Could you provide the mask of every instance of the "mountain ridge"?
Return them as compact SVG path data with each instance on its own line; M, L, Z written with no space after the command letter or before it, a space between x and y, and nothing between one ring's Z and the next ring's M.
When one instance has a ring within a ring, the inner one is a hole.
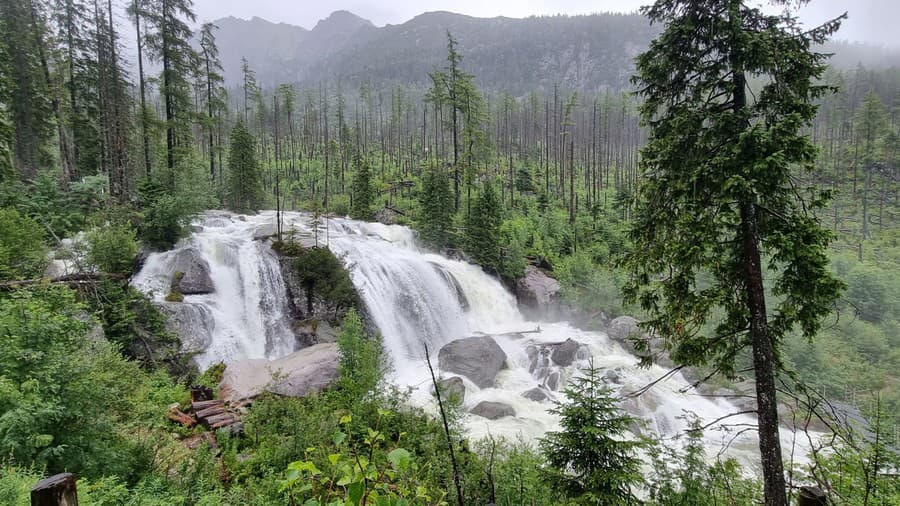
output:
M445 66L448 30L457 39L463 59L463 70L474 74L482 87L519 93L551 90L557 85L564 89L590 92L628 89L635 56L645 48L660 29L638 14L605 13L581 15L482 18L446 11L431 11L420 14L401 24L379 26L347 10L337 10L309 29L283 22L274 22L255 16L248 20L229 16L215 21L226 81L230 86L241 83L241 59L246 57L264 88L284 83L311 85L326 82L338 82L351 88L365 82L376 87L398 85L426 87L430 84L428 73ZM900 52L858 43L831 43L825 50L837 49L834 64L839 68L853 68L858 60L867 66L900 66Z

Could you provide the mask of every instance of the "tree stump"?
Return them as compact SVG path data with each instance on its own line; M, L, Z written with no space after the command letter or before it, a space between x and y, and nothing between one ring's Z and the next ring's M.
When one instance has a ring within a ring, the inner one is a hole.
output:
M206 386L202 385L195 385L190 387L190 391L191 397L192 402L204 401L208 401L213 399L213 393L212 389Z
M798 498L798 506L827 506L827 494L818 487L812 486L802 486Z
M31 506L78 506L78 502L75 476L70 473L61 473L40 481L31 489Z

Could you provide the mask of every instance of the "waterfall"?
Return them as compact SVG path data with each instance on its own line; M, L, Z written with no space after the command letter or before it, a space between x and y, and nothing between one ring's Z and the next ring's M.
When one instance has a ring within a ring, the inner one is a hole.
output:
M209 334L207 347L194 358L200 367L204 368L221 361L228 362L248 358L279 358L295 350L295 337L290 327L289 310L284 282L276 255L266 243L260 240L261 233L271 227L272 218L266 215L252 216L240 216L219 212L208 212L200 216L193 224L194 232L171 251L151 254L142 269L132 281L133 285L150 296L160 305L178 305L164 300L169 291L174 270L174 263L179 253L190 248L196 249L208 265L214 291L208 294L185 295L183 304L203 306L205 311L184 312L186 330L200 329ZM197 336L186 336L191 340Z
M636 391L669 372L658 366L639 368L635 357L603 333L578 329L564 322L553 323L529 321L520 314L514 296L477 266L444 257L419 247L410 228L332 218L315 224L307 213L283 213L284 226L308 238L317 235L318 241L342 258L374 324L379 328L392 368L391 379L400 386L411 388L411 401L427 408L433 408L430 379L423 356L427 344L436 366L438 350L452 340L477 335L491 335L507 355L507 367L499 373L494 387L481 389L463 377L466 393L463 407L470 409L481 401L502 402L515 408L516 416L492 420L468 414L463 421L471 437L492 435L531 440L559 427L557 418L548 412L553 400L561 400L565 383L591 360L611 380L609 384L621 395ZM204 295L186 295L184 303L202 305L209 311L190 312L212 320L197 326L209 330L209 345L196 359L202 367L221 361L227 362L243 358L276 358L295 351L285 290L278 263L268 244L261 237L273 234L275 214L267 211L253 217L210 211L196 220L194 233L173 251L151 255L133 283L161 304L171 280L173 256L185 248L197 248L208 263L216 292ZM678 372L671 375L640 396L624 396L623 408L644 422L647 428L665 437L675 436L689 427L684 415L689 412L708 422L741 410L721 398L701 397ZM582 344L584 351L571 367L558 367L539 360L539 350L570 339ZM729 441L732 454L755 454L756 436L749 432L732 440L735 431L708 429L704 437L712 448ZM522 396L525 391L552 383L550 399L539 402ZM755 425L755 418L745 415L727 419L729 424ZM790 433L783 431L786 449L791 448Z

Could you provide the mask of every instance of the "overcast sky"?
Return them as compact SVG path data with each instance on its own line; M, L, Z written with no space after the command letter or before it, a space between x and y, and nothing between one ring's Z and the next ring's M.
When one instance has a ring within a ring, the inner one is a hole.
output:
M480 17L506 16L511 17L526 17L532 15L571 14L586 14L605 11L632 12L651 0L389 0L195 0L195 9L200 21L208 21L228 16L234 16L247 19L255 15L274 22L283 22L312 28L316 22L336 10L348 10L381 26L385 24L400 24L425 11L445 10ZM849 12L850 18L835 38L900 47L900 0L815 0L801 11L801 18L808 24L821 22L845 11Z

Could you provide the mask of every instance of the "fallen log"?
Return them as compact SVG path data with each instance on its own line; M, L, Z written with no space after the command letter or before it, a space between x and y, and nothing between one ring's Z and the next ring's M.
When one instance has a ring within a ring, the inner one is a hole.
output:
M195 413L197 417L203 419L222 414L226 412L224 405L219 406L212 406Z
M224 401L220 400L209 400L207 401L198 401L192 403L192 408L195 412L214 406L224 406Z
M70 286L80 286L94 284L103 280L124 280L129 277L123 274L103 273L81 273L66 275L54 278L44 278L13 280L0 283L0 290L5 291L11 291L35 285L46 284L67 284Z
M195 418L190 415L183 412L176 408L171 408L167 413L167 417L169 420L182 425L189 428L194 426L198 422Z
M203 423L211 428L215 425L223 421L229 421L229 424L236 421L234 416L230 413L223 413L218 415L203 419Z

